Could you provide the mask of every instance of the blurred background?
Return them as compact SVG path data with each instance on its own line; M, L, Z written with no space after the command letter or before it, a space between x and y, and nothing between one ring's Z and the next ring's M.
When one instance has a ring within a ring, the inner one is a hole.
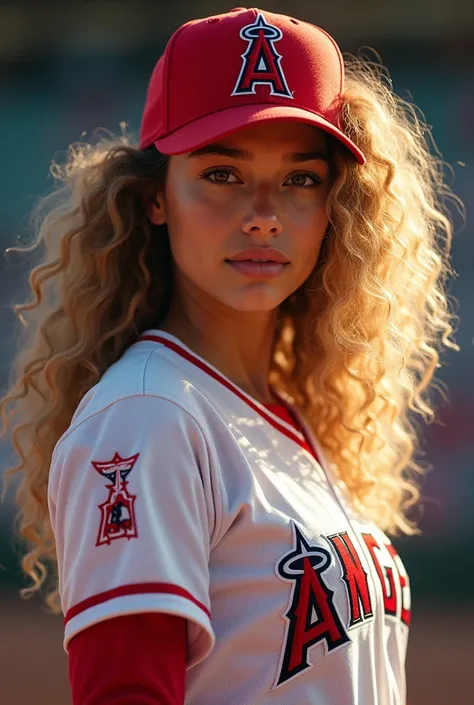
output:
M423 430L424 461L433 465L424 485L425 500L419 537L394 541L412 577L413 622L408 655L408 705L473 705L474 656L474 520L474 354L474 239L469 212L474 200L474 13L472 0L361 0L355 3L338 0L323 4L305 0L267 1L262 8L303 18L325 28L335 37L344 52L358 53L364 46L375 49L390 72L396 93L420 106L446 163L446 179L468 209L467 225L453 212L456 229L452 263L459 276L448 286L461 322L456 338L462 352L445 354L438 377L448 388L449 404L438 393L432 397L438 405L438 421ZM3 164L0 174L0 326L3 344L0 348L0 387L6 384L15 319L11 308L25 293L27 267L21 258L3 255L6 248L29 236L28 215L37 198L51 188L50 162L63 160L70 143L92 139L97 127L120 135L122 122L137 136L149 76L171 33L186 20L230 10L235 5L219 0L101 0L54 3L0 2L0 152ZM62 650L62 619L50 616L38 600L22 601L18 595L21 579L18 542L12 530L14 512L12 492L0 509L0 702L4 705L70 705L66 657ZM6 443L0 448L0 473L12 458Z

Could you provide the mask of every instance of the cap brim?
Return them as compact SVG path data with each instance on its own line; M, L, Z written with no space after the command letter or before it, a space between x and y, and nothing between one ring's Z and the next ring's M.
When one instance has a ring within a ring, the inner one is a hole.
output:
M317 114L303 109L290 106L274 106L266 104L262 105L255 105L238 106L215 113L196 120L189 124L164 137L154 140L155 147L164 155L176 155L190 152L218 139L222 138L243 128L260 122L281 121L290 120L312 125L332 135L347 147L359 164L363 165L366 161L365 157L361 150L340 130L331 123Z

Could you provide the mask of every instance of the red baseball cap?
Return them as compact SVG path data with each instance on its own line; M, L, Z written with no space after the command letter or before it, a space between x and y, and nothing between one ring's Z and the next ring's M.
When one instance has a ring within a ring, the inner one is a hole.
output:
M252 124L278 120L292 120L312 125L332 135L346 146L361 165L366 161L362 151L344 133L341 117L344 65L341 53L335 41L323 30L311 24L283 15L252 8L237 8L227 13L190 21L175 31L153 71L148 87L139 140L140 150L154 144L163 155L174 155L192 151Z

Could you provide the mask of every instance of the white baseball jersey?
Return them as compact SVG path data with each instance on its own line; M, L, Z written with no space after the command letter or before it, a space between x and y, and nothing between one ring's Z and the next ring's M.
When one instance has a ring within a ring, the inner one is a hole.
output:
M405 705L405 660L410 614L409 582L402 563L385 534L356 513L341 483L336 481L315 436L290 399L280 396L283 412L257 402L170 334L155 329L144 334L84 397L54 451L49 482L49 509L57 547L60 593L65 619L65 650L71 637L94 623L120 615L154 611L177 614L187 619L188 660L185 703L191 705Z

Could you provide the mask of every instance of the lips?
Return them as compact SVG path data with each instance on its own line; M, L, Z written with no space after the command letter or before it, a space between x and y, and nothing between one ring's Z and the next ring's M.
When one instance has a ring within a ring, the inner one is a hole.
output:
M277 262L273 261L263 262L258 262L247 260L228 260L227 262L234 270L236 272L243 276L264 279L272 278L278 276L288 265L288 263Z
M252 262L256 262L261 264L266 263L270 263L289 264L289 259L282 251L271 248L250 248L235 254L235 255L227 259L227 261L234 262L243 261Z

